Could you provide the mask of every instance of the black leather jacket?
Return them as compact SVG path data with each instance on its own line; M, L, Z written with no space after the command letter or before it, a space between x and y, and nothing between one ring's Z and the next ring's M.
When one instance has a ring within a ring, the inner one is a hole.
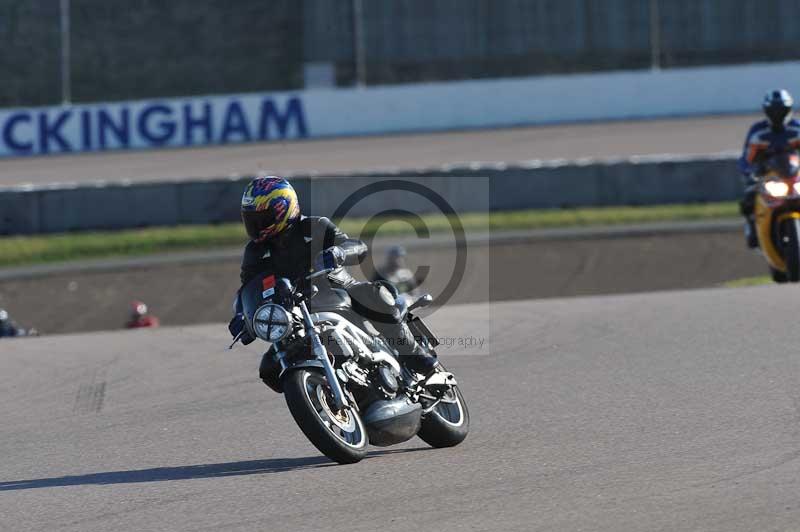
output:
M266 271L272 272L278 277L286 277L298 286L305 287L305 276L314 271L314 260L320 252L333 246L340 246L346 253L345 266L357 265L366 257L367 246L359 240L350 238L328 219L323 217L304 217L284 235L280 245L249 242L245 249L241 270L241 281L243 286L254 277ZM333 287L346 288L357 282L343 266L330 273L328 279Z

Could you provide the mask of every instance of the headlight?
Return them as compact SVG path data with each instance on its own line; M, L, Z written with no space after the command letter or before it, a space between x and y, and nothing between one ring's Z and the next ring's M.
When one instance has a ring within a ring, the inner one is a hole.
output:
M800 182L796 182L793 186L794 192L796 194L800 195Z
M784 197L788 194L789 190L789 186L784 182L775 180L765 182L764 187L766 191L770 196L778 198L780 197Z
M290 315L283 307L273 304L268 304L261 307L255 312L253 322L253 327L257 336L263 340L270 342L277 342L288 336L291 331L292 320Z

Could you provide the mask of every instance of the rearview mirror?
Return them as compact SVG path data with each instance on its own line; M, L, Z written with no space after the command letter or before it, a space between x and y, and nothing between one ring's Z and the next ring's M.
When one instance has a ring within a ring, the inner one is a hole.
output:
M425 294L419 298L412 304L409 306L408 311L412 311L418 308L423 308L429 306L433 301L433 297L429 294Z

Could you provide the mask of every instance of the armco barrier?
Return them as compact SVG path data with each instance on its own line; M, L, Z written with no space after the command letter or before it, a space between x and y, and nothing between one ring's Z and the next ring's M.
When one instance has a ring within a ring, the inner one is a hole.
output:
M654 157L610 161L554 162L530 161L511 165L495 164L462 167L458 166L402 171L389 175L311 176L290 176L306 212L330 216L356 190L384 179L400 179L425 186L443 197L458 212L495 211L586 206L643 205L734 200L741 195L741 187L734 160L727 156L690 158ZM9 235L116 229L187 224L212 224L239 220L239 201L247 178L133 184L107 184L0 189L0 234ZM416 213L436 212L437 208L426 198L390 190L371 195L353 206L348 216L371 216L382 211L401 208Z

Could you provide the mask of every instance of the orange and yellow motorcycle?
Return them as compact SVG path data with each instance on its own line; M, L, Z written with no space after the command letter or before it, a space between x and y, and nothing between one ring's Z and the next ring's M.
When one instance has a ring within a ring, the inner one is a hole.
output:
M794 151L775 154L762 165L759 190L755 203L755 225L760 249L768 264L774 280L779 283L800 281L800 155Z

